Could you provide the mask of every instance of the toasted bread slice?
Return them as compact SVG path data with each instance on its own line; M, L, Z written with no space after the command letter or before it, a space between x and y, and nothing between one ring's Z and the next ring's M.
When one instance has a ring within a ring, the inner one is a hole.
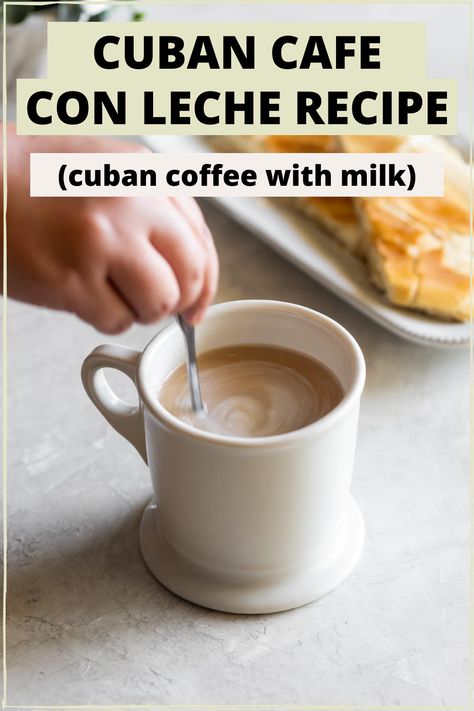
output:
M445 160L445 195L441 197L378 197L356 198L355 203L363 230L362 249L366 257L373 282L384 291L390 301L399 306L421 310L443 318L463 321L469 319L470 301L470 219L469 196L470 190L469 169L458 153L443 140L431 137L340 136L340 147L347 152L412 152L425 151L443 153Z

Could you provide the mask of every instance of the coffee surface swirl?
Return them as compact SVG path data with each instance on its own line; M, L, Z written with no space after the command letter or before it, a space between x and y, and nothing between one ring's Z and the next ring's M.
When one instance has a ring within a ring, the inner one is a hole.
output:
M160 389L158 396L160 401L169 412L184 422L196 428L223 435L239 437L265 437L293 431L308 425L324 416L340 402L343 396L343 390L336 376L319 361L290 349L261 345L237 345L210 350L199 356L198 363L202 394L206 410L205 414L198 415L192 411L185 365L181 365L167 377Z

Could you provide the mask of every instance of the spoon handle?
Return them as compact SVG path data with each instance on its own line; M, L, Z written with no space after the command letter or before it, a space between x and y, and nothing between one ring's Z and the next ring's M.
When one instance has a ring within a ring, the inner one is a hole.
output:
M194 327L186 323L186 321L178 313L177 320L184 336L186 344L187 358L187 364L188 378L191 396L191 402L193 411L200 412L204 410L199 381L197 366L197 360L195 344L195 336Z

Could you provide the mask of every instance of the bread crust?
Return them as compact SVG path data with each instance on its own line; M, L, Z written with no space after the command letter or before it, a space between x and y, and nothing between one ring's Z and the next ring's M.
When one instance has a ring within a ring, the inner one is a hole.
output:
M344 151L349 153L420 152L438 152L443 154L445 162L445 197L369 197L365 198L335 197L296 197L285 200L336 238L352 253L366 261L371 282L383 292L392 304L405 308L418 310L443 319L467 321L470 314L470 185L469 168L458 153L443 140L428 136L242 136L219 138L220 149L265 152L309 152L322 153Z
M441 197L364 197L354 198L363 234L362 243L372 281L382 289L392 303L407 308L417 309L442 318L464 321L470 318L470 245L469 170L459 154L444 141L434 137L391 137L341 136L339 140L342 149L348 152L437 152L443 154L445 162L445 195Z

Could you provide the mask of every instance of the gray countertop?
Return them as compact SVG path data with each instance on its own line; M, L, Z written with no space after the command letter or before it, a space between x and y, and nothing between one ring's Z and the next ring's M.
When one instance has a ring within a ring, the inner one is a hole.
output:
M157 329L136 326L121 338L107 339L73 317L14 303L9 304L9 461L8 486L9 533L7 657L9 705L98 704L332 704L426 706L465 704L468 696L468 353L426 349L403 341L386 332L309 279L209 205L205 209L220 252L222 274L217 301L241 298L271 298L298 302L333 316L352 332L366 354L368 378L363 398L353 491L366 519L367 537L364 553L354 574L335 591L319 601L296 610L268 616L238 616L212 612L180 600L157 583L144 566L138 547L138 521L152 491L147 470L131 447L106 424L83 393L78 372L83 358L97 343L115 340L141 349Z

